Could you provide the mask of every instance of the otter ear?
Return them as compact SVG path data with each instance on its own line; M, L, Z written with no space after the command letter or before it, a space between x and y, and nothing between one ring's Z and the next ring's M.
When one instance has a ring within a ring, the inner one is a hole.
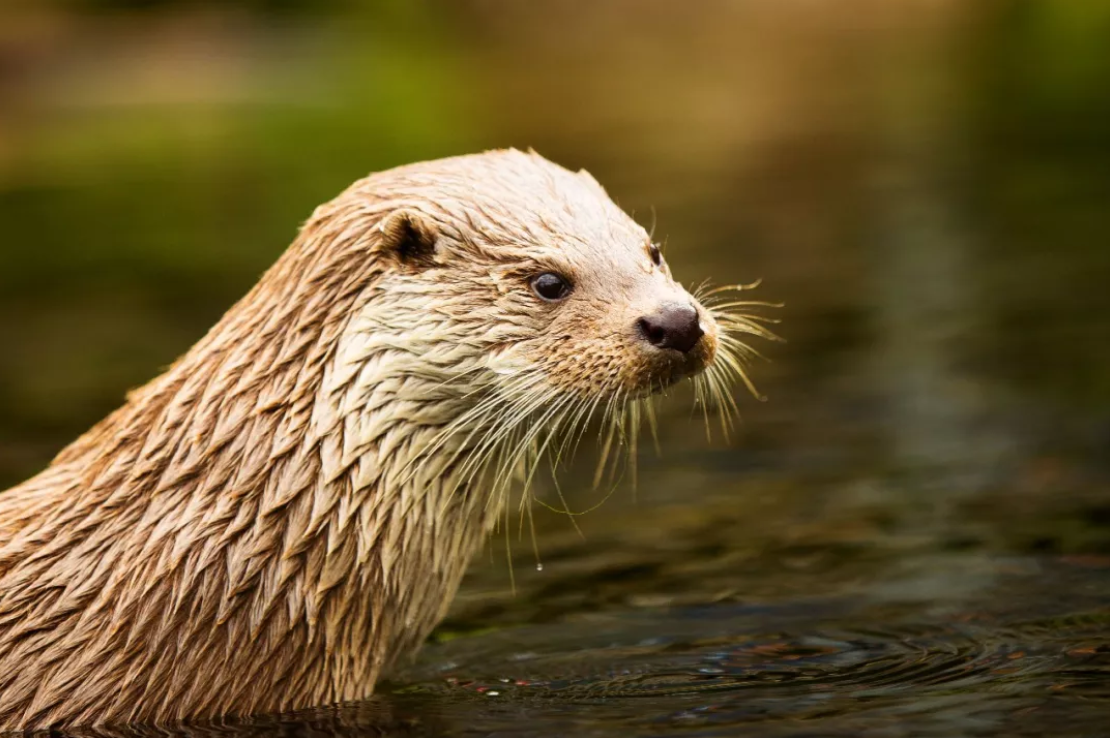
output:
M393 260L398 264L412 268L422 268L434 264L436 252L437 230L429 219L418 211L407 209L401 209L393 212L380 221L378 227L381 237L375 250L385 258Z

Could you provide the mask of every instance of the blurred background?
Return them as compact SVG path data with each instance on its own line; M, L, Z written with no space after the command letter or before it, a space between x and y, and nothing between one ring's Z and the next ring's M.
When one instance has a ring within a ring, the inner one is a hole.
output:
M1046 0L741 0L592 2L273 0L8 0L0 10L0 488L23 479L197 340L281 253L312 209L366 173L413 161L504 146L529 147L568 167L589 169L624 208L666 240L671 267L685 283L763 281L758 296L781 302L783 344L758 344L769 359L750 370L767 403L736 392L745 418L731 441L703 440L685 402L667 404L660 456L643 452L636 494L621 490L600 509L574 520L539 510L541 570L515 530L495 540L490 561L477 564L439 641L495 626L564 622L591 613L830 596L933 604L914 621L947 622L987 601L1023 611L1050 601L1070 615L1105 607L1110 550L1110 3ZM564 490L580 510L597 504L587 471L572 471ZM1013 561L1035 562L1027 580L1011 581ZM520 551L512 586L501 546ZM798 632L823 628L822 607ZM573 629L559 643L588 651ZM1078 648L1110 648L1085 636ZM486 658L500 646L477 640Z

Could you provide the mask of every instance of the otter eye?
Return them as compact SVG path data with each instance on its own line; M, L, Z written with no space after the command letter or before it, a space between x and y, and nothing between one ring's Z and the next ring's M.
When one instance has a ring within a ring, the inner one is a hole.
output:
M656 244L653 243L649 245L649 254L652 261L656 266L661 266L662 262L662 257L660 249Z
M542 299L553 302L565 299L571 292L571 286L565 278L557 274L549 272L538 275L532 279L531 285L535 293Z

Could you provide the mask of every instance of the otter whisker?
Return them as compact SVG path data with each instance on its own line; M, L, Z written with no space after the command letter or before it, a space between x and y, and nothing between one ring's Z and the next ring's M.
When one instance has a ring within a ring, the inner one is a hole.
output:
M657 456L661 456L662 453L658 430L658 423L655 410L655 406L650 397L644 400L646 414L655 452Z
M785 304L781 302L757 301L741 301L719 302L710 297L704 304L709 307L715 310L726 310L743 307L765 307L779 309L783 308Z
M705 278L691 290L691 296L699 302L704 303L705 292L710 288L712 282L711 278Z
M504 509L505 521L505 536L506 558L507 567L510 581L510 592L514 597L516 593L515 580L515 573L512 558L512 548L511 537L509 533L510 511L507 504Z
M718 407L723 431L727 439L731 430L735 430L734 419L738 419L740 414L738 407L732 394L728 389L731 385L729 378L730 371L744 380L747 376L741 363L727 343L722 343L719 360L708 374L708 381L712 392L715 405ZM749 389L755 391L749 382Z
M758 359L764 361L769 361L763 354L749 345L736 339L724 337L721 340L722 347L728 352L732 361L739 362L746 367L751 359Z
M706 396L707 390L705 385L707 381L703 375L694 376L694 388L695 400L691 408L691 419L697 411L700 405L704 417L707 440L711 440L711 436L708 413L708 400Z
M719 378L718 391L719 395L723 400L722 409L723 407L722 418L725 420L727 427L725 434L726 440L730 440L731 434L735 433L741 418L741 414L733 393L729 391L727 383L722 373Z
M557 476L553 474L552 481L558 497L564 509L560 511L538 498L534 498L534 501L553 512L562 513L568 516L572 526L581 540L586 540L585 535L578 524L573 513L569 510L569 506L558 480ZM601 501L603 502L608 499L608 495Z
M565 453L569 450L570 456L573 457L579 442L589 423L592 418L601 396L596 397L591 400L587 395L578 400L574 416L564 436L557 453L552 462L552 472L558 467Z
M531 504L530 500L527 509L527 513L531 539L537 570L543 570L543 565L540 554L538 538Z
M591 401L589 397L583 396L579 400L574 411L574 416L563 438L552 464L553 470L559 466L563 457L568 451L572 454L575 447L590 419L596 406L597 398Z
M557 412L561 412L574 398L567 398L562 400L543 418L536 423L534 433L538 434L546 431L546 439L538 451L535 461L524 482L523 493L526 498L530 490L533 477L539 466L539 461L551 443L557 438L559 426L565 418L565 413L560 415L558 419L552 422L550 428L545 429L546 419Z
M762 402L766 401L766 396L759 392L745 370L743 364L729 351L723 352L723 363L728 367L732 369L734 374L745 386L754 398Z
M489 396L482 399L456 419L446 425L430 442L428 451L420 456L414 456L401 471L401 483L411 480L415 468L420 461L439 452L447 442L456 437L461 430L471 428L469 433L449 460L448 466L452 465L467 448L472 438L486 426L484 422L494 409L513 400L515 395L541 382L543 378L526 376L501 391L482 386L465 395L464 399L482 391L490 392Z
M628 450L631 440L629 432L630 420L630 408L633 400L629 397L630 393L626 389L619 394L617 404L613 411L612 418L612 427L619 445ZM630 454L625 455L623 465L621 454L613 453L608 475L610 484L615 484L618 478L623 478L624 472L627 468L628 459L632 458Z
M517 413L509 418L502 418L503 426L494 434L488 436L476 447L471 450L471 454L455 473L455 489L463 488L471 484L488 467L488 462L493 461L495 456L504 457L508 448L515 445L511 441L516 437L520 427L529 415L545 403L546 398L542 393L531 396L530 401L524 403ZM450 460L452 464L469 446L469 439L488 426L483 422L477 422ZM504 462L497 463L497 469ZM504 443L507 438L510 442Z
M627 404L627 409L630 427L630 431L627 435L628 463L631 479L631 484L634 495L638 484L637 462L638 458L638 439L641 420L641 401L637 400Z
M707 441L712 441L712 435L710 417L710 406L715 400L715 395L710 376L708 373L697 377L696 389L700 397L705 427Z
M734 421L740 418L738 405L728 389L731 377L738 379L754 397L761 400L765 399L747 375L747 364L752 358L765 359L759 351L738 338L736 334L746 334L773 341L783 340L764 325L778 324L778 319L744 311L754 307L780 308L783 304L769 301L741 300L729 300L727 294L756 289L762 282L758 280L752 283L709 287L704 282L693 293L716 322L719 330L717 360L700 376L694 380L696 404L702 404L702 412L707 438L711 438L712 430L709 417L711 404L716 408L722 431L727 439L735 428Z
M724 292L733 291L737 292L754 290L761 286L763 279L761 278L750 283L744 284L731 284L714 287L700 293L701 297L709 297Z
M718 420L722 434L727 443L729 439L732 426L732 421L730 415L730 408L726 401L726 396L723 390L723 378L722 369L716 365L707 371L707 380L713 404L717 411Z
M467 463L476 457L481 460L484 449L482 443L472 450L471 443L475 436L488 426L488 421L492 420L488 411L502 403L495 401L491 401L485 412L473 418L469 422L460 424L458 428L448 428L436 438L432 446L436 452L440 451L446 444L456 438L469 426L468 431L447 458L444 468L452 468L461 456L469 451L473 451L475 455L467 459ZM406 465L407 471L403 478L404 482L410 481L417 472L418 467L416 463L421 459L415 457L411 463ZM507 425L506 430L511 429L513 425Z
M459 468L457 488L471 487L489 471L493 475L488 482L492 499L487 499L487 508L493 504L499 504L502 497L499 485L503 482L502 470L509 465L512 457L517 453L526 453L529 448L520 446L518 440L522 433L523 417L515 423L508 424L502 440L497 442L484 442L475 449L473 455Z
M522 461L527 465L526 456L535 450L534 442L539 434L545 431L548 422L563 406L565 399L552 404L531 427L525 430L523 439L517 443L518 449L513 453L509 453L505 459L499 464L493 482L495 496L502 500L508 486L509 476Z
M567 516L578 533L585 539L585 537L578 525L575 518L587 515L601 508L616 492L617 486L613 485L602 497L599 501L592 506L582 511L571 511L556 480L555 485L559 495L561 503L565 506L561 510L549 504L538 498L533 501L554 513Z
M772 341L780 342L783 340L768 329L755 323L751 322L746 319L727 316L721 316L718 321L719 325L727 330L754 335ZM728 340L732 337L726 333L719 337L723 340ZM744 346L750 350L755 350L748 347Z
M473 425L466 439L460 446L452 460L468 448L470 441L475 435L488 429L487 419L500 421L501 427L493 434L486 437L473 452L467 463L479 467L484 461L484 452L493 450L503 438L513 432L520 423L547 401L547 393L543 391L543 377L535 377L519 382L501 397L496 393L481 404L473 419L469 419L459 426ZM513 410L514 414L507 417L495 417L498 411L506 406Z
M607 421L609 425L608 431L605 435L599 456L599 460L595 471L592 485L595 490L600 486L603 475L607 466L607 462L616 432L616 420L612 411L612 399L609 405L606 409L603 423Z
M737 319L747 322L762 323L772 325L776 325L781 323L782 319L751 313L742 313L729 309L725 311L718 310L716 305L711 310L715 316L724 321L730 322L737 321ZM781 341L782 339L775 334L771 340Z
M607 471L610 482L615 478L618 462L618 456L614 454L612 458L612 464L608 463L615 441L622 443L626 440L625 426L628 390L622 388L612 395L605 411L604 421L608 421L609 427L602 449L592 485L595 490L600 487L602 479Z
M578 448L587 429L592 422L598 406L602 400L602 395L597 395L592 398L585 397L578 403L579 408L563 439L563 443L559 445L558 452L552 462L552 476L554 476L555 469L562 461L564 453L573 458L577 454Z
M545 429L547 419L558 412L558 417L550 422L550 427L546 429L546 438L541 446L534 441L526 444L525 448L533 449L521 461L511 458L502 461L501 465L505 468L498 472L498 476L505 474L507 470L523 463L523 483L521 491L521 501L519 507L521 515L520 528L520 535L523 536L523 522L526 509L531 524L531 509L530 504L532 497L530 493L534 476L548 447L558 436L558 429L566 419L567 413L565 409L570 400L561 400L548 413L535 424L531 430L534 436ZM494 481L495 496L503 496L508 490L508 478L504 482ZM534 523L533 526L533 540L537 561L539 561L538 545L535 539Z

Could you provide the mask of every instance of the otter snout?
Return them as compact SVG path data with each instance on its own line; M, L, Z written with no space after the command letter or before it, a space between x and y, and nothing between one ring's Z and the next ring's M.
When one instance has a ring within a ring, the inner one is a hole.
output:
M684 354L696 347L704 334L698 310L693 305L678 303L667 303L654 313L637 319L636 325L640 335L646 341L657 348L664 349L674 349Z

